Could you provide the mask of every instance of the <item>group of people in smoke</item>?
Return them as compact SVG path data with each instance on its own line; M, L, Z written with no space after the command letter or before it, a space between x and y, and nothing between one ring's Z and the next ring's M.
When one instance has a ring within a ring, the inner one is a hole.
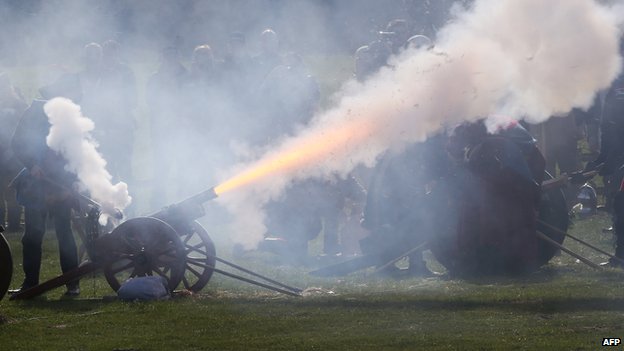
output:
M245 36L241 33L232 33L222 61L217 61L211 47L206 44L198 45L193 51L189 69L182 64L178 47L168 46L162 50L158 70L148 78L145 90L145 102L149 119L152 151L154 155L154 178L159 178L153 187L151 206L157 208L166 205L168 200L162 190L175 184L186 184L193 180L207 186L207 182L192 169L201 159L219 156L207 151L210 143L221 143L219 150L227 149L230 139L244 140L254 148L264 147L308 121L317 107L320 95L317 81L308 74L300 55L281 52L276 32L269 28L261 33L261 52L253 57L245 49ZM19 231L23 205L25 228L22 240L25 278L20 289L26 289L38 284L42 241L48 219L52 218L59 243L62 271L66 272L78 266L76 247L71 227L72 198L64 189L71 189L76 177L64 171L65 160L54 153L45 143L50 126L43 108L46 101L57 96L67 97L81 106L82 114L95 121L94 137L115 181L128 182L131 193L134 183L132 164L137 124L138 89L134 71L119 59L120 43L110 40L101 44L91 43L84 47L82 68L79 72L64 73L50 84L39 89L40 96L29 105L11 83L6 74L0 75L2 118L2 153L3 205L7 201L8 214L9 230ZM79 294L78 281L68 284L67 295ZM17 193L18 205L8 188L9 182ZM52 185L47 178L65 186L60 188ZM177 167L180 171L170 174ZM219 127L213 124L221 120Z
M245 34L238 32L230 34L226 52L218 56L208 43L195 46L188 68L182 63L180 49L174 44L161 50L159 67L145 85L145 98L154 158L152 176L160 179L151 192L151 208L158 208L169 203L166 186L191 183L198 178L192 167L198 160L234 156L210 154L207 143L220 144L223 151L234 138L243 141L253 148L264 148L308 123L319 106L320 94L318 83L308 72L300 55L283 51L276 32L268 28L260 34L260 52L253 56L247 51ZM42 240L47 215L53 215L64 272L77 266L76 247L69 223L70 200L67 195L39 179L42 174L50 175L62 168L62 160L54 160L45 144L46 133L41 100L33 102L30 107L11 84L6 73L0 76L0 109L3 127L0 135L2 222L6 218L9 230L20 231L21 205L26 207L23 243L25 279L22 289L38 284ZM80 104L84 114L95 121L94 136L114 178L128 183L132 192L134 181L132 165L137 108L139 104L137 81L131 68L120 60L120 45L114 41L87 44L83 53L83 69L77 73L65 74L52 84L40 89L42 99L65 95ZM281 199L268 205L268 235L285 236L291 241L298 257L307 256L307 242L322 230L325 236L324 253L337 254L343 249L344 241L339 233L341 210L349 204L352 217L358 217L364 207L367 172L362 172L338 183L311 181L295 186ZM624 152L624 103L620 95L623 81L621 77L588 114L602 121L602 138L600 155L587 169L601 165L600 171L611 180L607 183L620 185ZM406 20L392 20L373 42L359 48L355 53L355 78L364 81L387 63L390 56L409 46L432 47L433 43L425 36L413 34ZM617 239L616 257L624 258L624 202L620 186L611 207L615 215L614 226ZM16 204L7 186L23 166L27 167L30 179L14 183L22 193L32 190L35 196ZM418 274L427 273L419 251L410 256ZM68 287L68 294L78 294L78 282L72 282ZM73 181L72 175L59 175L60 180ZM565 171L564 160L558 158L559 170ZM546 154L547 161L555 160Z
M270 28L260 34L260 52L253 56L247 51L245 34L238 32L230 34L226 51L218 56L208 44L195 46L188 68L182 63L180 48L174 44L161 50L159 68L149 78L145 87L145 103L148 115L154 168L151 177L160 179L151 190L151 207L157 208L167 204L167 187L177 184L188 184L199 178L189 166L201 159L220 156L210 152L207 143L220 144L219 150L225 150L233 139L242 140L252 148L263 148L306 125L318 108L320 97L318 82L309 73L301 56L292 52L283 52L277 34ZM6 74L0 75L2 117L2 207L8 213L2 213L3 222L7 218L9 231L22 231L20 220L24 206L25 231L22 239L25 277L21 290L38 284L41 255L41 244L49 217L53 218L64 273L78 266L76 246L70 226L71 197L61 189L53 186L43 179L53 177L55 181L70 187L75 177L63 171L64 161L55 156L45 143L49 125L42 107L45 101L56 96L67 97L81 106L83 114L95 122L94 136L114 181L125 181L131 191L135 183L132 166L139 101L137 81L133 70L120 60L120 44L112 39L101 43L87 43L82 53L82 68L79 72L64 73L52 83L39 89L40 96L29 105L11 83ZM340 209L348 203L363 202L361 186L351 179L343 183L311 182L292 188L303 190L303 195L293 191L280 200L268 205L267 235L288 236L307 255L307 240L318 234L320 222L326 237L324 252L332 254L340 252L339 225ZM406 21L398 21L383 36L384 46L393 40L385 59L398 50L397 39L406 29ZM301 223L314 223L304 226L306 233L292 233L292 228L284 228L284 218L293 218ZM302 195L308 205L299 218L291 211L293 202L301 203ZM78 282L68 284L68 294L78 294ZM14 201L15 195L8 187L10 182L18 192L19 204ZM360 205L351 209L353 218L359 217ZM357 66L365 56L360 53ZM18 178L12 179L25 167Z
M622 76L620 76L608 90L598 93L592 107L586 111L574 109L565 116L557 116L540 125L527 126L538 141L538 145L545 158L547 171L554 176L565 173L570 174L582 169L579 141L584 137L589 147L586 170L598 170L604 179L605 209L613 215L613 226L608 230L613 232L616 238L616 257L624 259L624 195L623 191L624 161L624 147L621 136L624 135L624 114L621 94ZM394 20L389 23L386 31L380 32L378 39L358 49L355 55L356 62L355 69L357 80L364 81L381 67L386 66L389 55L395 54L402 48L412 45L418 47L432 47L433 43L427 37L420 35L409 37L406 24L401 20ZM417 251L410 255L410 268L417 272L428 273L421 258L421 253ZM571 184L564 190L569 211L577 202L578 186ZM407 245L412 234L406 235L398 234ZM392 156L386 156L387 160L386 164L393 164ZM618 261L613 259L605 264L619 265ZM400 163L404 169L409 162L394 161ZM393 156L400 160L404 155ZM395 218L400 211L394 211ZM412 269L411 263L416 263Z
M277 34L271 29L265 29L260 36L260 52L253 56L247 51L245 35L239 32L230 33L225 53L217 55L209 45L205 44L195 47L188 70L180 61L180 53L176 47L167 47L162 51L160 64L156 72L149 78L146 88L146 104L150 121L153 153L159 159L154 164L154 174L161 178L160 184L194 183L187 175L188 171L175 172L200 159L208 163L216 158L222 158L212 163L223 165L236 160L237 155L223 151L229 147L233 140L242 142L251 150L266 147L284 135L293 133L297 127L306 124L317 108L320 96L318 85L314 77L310 75L301 57L294 52L282 52ZM166 204L165 187L155 186L152 207L158 207ZM210 175L204 175L202 183L205 187Z
M613 233L616 239L616 256L620 259L624 258L624 211L623 207L624 147L622 136L624 132L624 100L621 95L624 90L624 75L620 75L609 88L597 94L591 107L587 111L576 108L562 116L554 116L540 125L530 126L530 130L535 136L546 159L546 170L552 175L570 174L582 168L585 160L585 171L597 171L602 176L604 185L602 191L605 201L602 208L613 216L613 225L603 231ZM595 189L588 184L582 186L571 184L564 189L569 210L581 203L587 202L593 207L582 209L586 215L595 213ZM620 266L617 260L610 260L607 264ZM579 141L586 145L583 151L579 146ZM587 196L592 201L587 201Z

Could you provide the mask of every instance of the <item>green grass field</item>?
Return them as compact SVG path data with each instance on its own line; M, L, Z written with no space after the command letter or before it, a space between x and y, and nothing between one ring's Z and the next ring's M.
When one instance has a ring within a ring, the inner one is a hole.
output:
M31 301L10 301L6 298L0 302L0 349L5 350L474 350L599 350L603 338L624 337L624 271L612 269L596 271L563 254L539 271L525 277L485 279L467 281L448 277L396 279L376 276L370 271L359 272L342 278L314 278L305 273L312 268L276 266L270 256L258 254L235 259L236 263L246 266L291 285L307 289L303 297L288 297L225 277L216 275L199 294L157 302L123 302L110 298L114 293L99 275L82 279L82 295L75 300L62 297L63 289L58 289ZM609 218L603 214L577 222L570 232L611 252L611 236L601 233L601 228L609 224ZM42 277L49 278L59 273L54 236L46 236ZM19 234L8 234L15 260L14 287L22 281ZM606 259L567 239L565 245L597 262ZM217 247L218 255L228 256L228 248ZM437 270L443 269L431 259L429 265Z

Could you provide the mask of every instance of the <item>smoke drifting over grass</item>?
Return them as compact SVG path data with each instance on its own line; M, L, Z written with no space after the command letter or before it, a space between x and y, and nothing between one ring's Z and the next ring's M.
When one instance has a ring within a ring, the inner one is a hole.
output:
M265 233L263 207L269 200L277 198L295 179L343 177L360 164L373 166L381 154L388 150L399 150L407 144L422 141L429 136L466 121L472 121L488 116L509 116L535 123L544 121L554 115L565 113L576 107L588 108L597 92L608 87L620 71L618 12L590 0L478 0L468 9L455 7L453 21L439 31L435 51L409 49L390 60L391 68L383 68L364 83L350 82L345 85L335 107L317 115L309 127L294 137L286 139L254 163L237 166L230 175L265 164L285 154L295 152L293 162L245 186L223 194L221 201L234 215L234 240L249 248L255 247ZM506 122L510 117L489 117L487 121L491 129Z
M76 174L80 182L89 193L91 197L102 205L102 214L100 221L105 225L109 216L114 216L116 208L122 210L128 206L132 200L128 193L127 185L123 181L113 185L111 181L112 177L106 169L106 162L98 152L96 143L91 137L90 133L94 128L94 122L81 114L80 106L65 98L57 97L47 102L44 106L44 110L51 124L50 131L46 139L47 145L53 150L63 155L68 162L66 169L70 172Z

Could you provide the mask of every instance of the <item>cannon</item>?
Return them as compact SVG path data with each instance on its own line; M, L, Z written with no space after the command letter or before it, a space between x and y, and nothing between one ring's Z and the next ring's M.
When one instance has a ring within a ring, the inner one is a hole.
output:
M200 291L208 282L215 272L226 276L292 296L299 296L302 290L276 281L216 256L215 246L207 232L197 220L206 214L202 204L217 197L213 187L184 200L166 207L159 211L148 216L128 219L109 232L104 233L99 223L102 208L97 202L81 194L75 194L79 203L74 227L84 243L85 250L89 258L75 269L30 288L12 295L10 299L29 299L96 271L102 271L107 282L113 290L117 291L126 280L136 277L158 275L165 278L171 291L175 290L182 282L184 289L195 292ZM262 280L258 281L230 272L216 268L217 262Z
M429 249L440 263L453 275L467 276L519 274L534 271L549 261L559 249L568 252L562 245L567 233L569 218L562 187L568 179L566 175L554 180L545 170L544 160L534 140L521 126L515 124L494 134L488 134L482 122L458 126L451 135L439 135L421 143L410 145L399 154L386 154L375 169L368 192L363 222L371 234L360 242L363 256L310 272L322 276L342 275L375 265L378 271L389 268L401 258L407 257L410 266L424 250ZM596 268L594 263L583 261Z

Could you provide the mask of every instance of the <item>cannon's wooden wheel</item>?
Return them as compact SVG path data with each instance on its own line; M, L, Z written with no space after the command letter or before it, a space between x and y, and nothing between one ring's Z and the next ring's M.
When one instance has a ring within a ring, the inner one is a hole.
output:
M186 250L176 231L166 223L158 219L150 217L141 217L127 220L112 231L110 239L111 246L107 262L104 266L105 278L113 290L117 291L124 281L132 277L159 275L167 279L170 290L174 290L182 279L185 267Z
M2 299L8 290L12 277L13 268L13 264L11 252L10 248L8 243L2 234L0 234L0 300Z
M188 233L178 233L186 251L185 271L182 280L185 289L195 292L200 291L208 282L213 274L216 261L216 250L213 242L204 228L196 220L190 224Z
M569 225L569 217L565 195L561 188L554 188L547 191L542 191L539 207L538 216L539 220L559 230L558 232L538 222L537 225L537 231L541 232L559 244L563 243L565 237L562 233L566 233ZM557 253L558 249L554 246L540 240L538 243L538 265L542 265L546 263ZM554 178L547 172L545 172L545 181Z

